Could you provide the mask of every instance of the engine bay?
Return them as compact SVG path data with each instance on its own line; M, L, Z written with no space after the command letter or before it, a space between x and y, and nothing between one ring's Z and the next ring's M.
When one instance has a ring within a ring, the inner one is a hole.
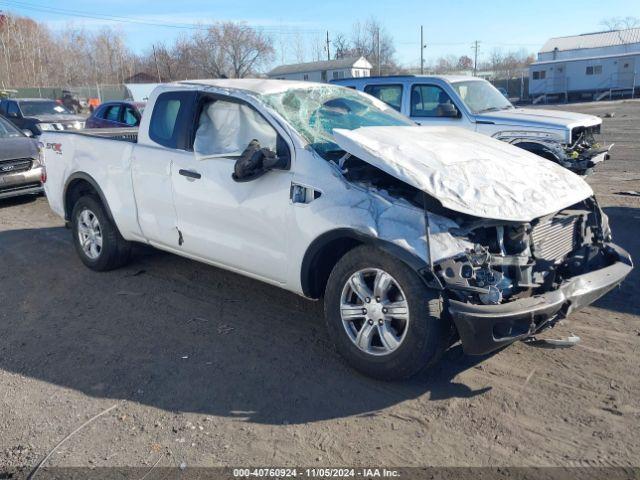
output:
M502 223L479 219L458 219L460 228L451 233L464 239L474 245L472 249L434 265L435 272L458 300L483 304L498 304L554 290L564 281L574 276L603 267L608 263L602 246L609 236L608 226L595 201L591 198L551 215L537 219L529 223Z

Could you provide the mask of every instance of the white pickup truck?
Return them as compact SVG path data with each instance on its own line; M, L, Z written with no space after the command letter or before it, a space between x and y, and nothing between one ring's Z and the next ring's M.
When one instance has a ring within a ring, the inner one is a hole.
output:
M333 83L364 91L384 101L419 124L432 125L458 126L502 140L553 161L579 174L589 173L595 165L607 159L612 145L605 147L596 142L593 135L600 133L602 120L596 116L564 111L536 109L515 107L504 95L487 81L476 77L445 75L421 76L406 75L404 76L364 77L339 80L334 79Z
M490 137L452 127L420 127L372 96L339 86L269 80L211 80L160 85L152 94L138 130L44 132L47 198L52 209L69 223L78 255L87 267L101 271L121 266L129 259L132 242L139 242L252 277L314 299L324 298L327 328L340 353L359 371L382 379L405 378L434 363L456 337L468 354L484 354L549 327L572 311L594 301L620 283L633 267L629 255L611 241L609 226L588 185L581 178L554 163Z

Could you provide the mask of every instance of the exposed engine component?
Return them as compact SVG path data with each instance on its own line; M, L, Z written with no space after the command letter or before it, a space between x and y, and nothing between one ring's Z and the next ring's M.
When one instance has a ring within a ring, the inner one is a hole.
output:
M462 257L445 261L440 265L443 278L448 285L456 289L477 295L482 304L499 304L505 296L510 294L513 284L511 279L506 276L499 270L491 268L491 254L478 244L475 250Z
M588 200L561 212L523 224L498 224L480 219L471 219L459 222L460 228L455 230L456 238L462 237L475 246L464 253L440 262L437 266L437 272L443 281L464 300L484 304L498 304L551 289L564 278L568 278L584 270L588 264L599 261L596 254L599 244L609 236L606 220L593 200Z

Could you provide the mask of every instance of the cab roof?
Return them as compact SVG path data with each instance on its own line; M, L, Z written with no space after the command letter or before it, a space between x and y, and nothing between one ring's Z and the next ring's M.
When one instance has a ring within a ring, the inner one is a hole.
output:
M194 85L206 87L213 87L234 90L241 90L261 95L282 92L290 89L301 88L306 89L312 87L319 87L326 86L329 84L304 81L279 80L273 79L257 79L205 79L182 81L177 83L183 85Z

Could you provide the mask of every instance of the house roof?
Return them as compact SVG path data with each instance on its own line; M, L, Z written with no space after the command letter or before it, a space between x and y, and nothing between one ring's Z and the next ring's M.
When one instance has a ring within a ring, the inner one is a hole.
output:
M373 66L363 57L350 57L348 58L344 58L325 61L321 61L284 65L276 67L267 74L271 76L296 73L303 73L322 70L333 70L353 67L358 61L363 60L368 64L368 69Z
M544 44L539 53L553 52L556 48L561 51L596 48L640 43L640 28L634 28L632 29L620 30L592 33L570 36L551 38Z

